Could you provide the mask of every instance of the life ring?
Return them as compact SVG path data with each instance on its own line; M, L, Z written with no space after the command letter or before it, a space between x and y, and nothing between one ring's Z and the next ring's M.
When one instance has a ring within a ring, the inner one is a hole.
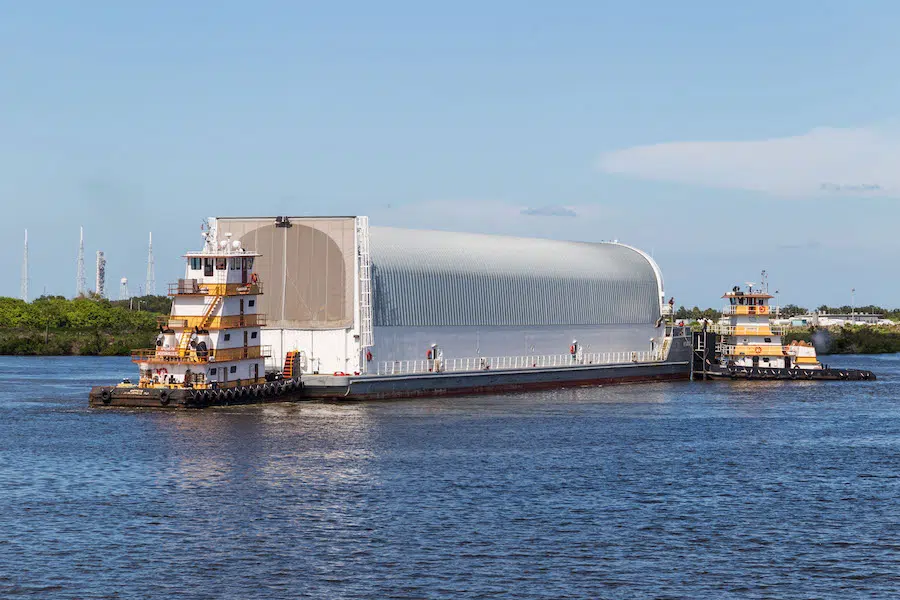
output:
M367 362L371 361L373 358L372 352L367 350L365 355L366 359Z
M754 348L754 353L757 354L761 354L762 352L762 348L758 346Z
M163 406L168 405L169 401L169 394L168 390L165 390L165 389L160 392L159 397L160 402Z
M104 404L109 404L111 400L111 394L109 390L105 389L101 391L100 395L101 399Z

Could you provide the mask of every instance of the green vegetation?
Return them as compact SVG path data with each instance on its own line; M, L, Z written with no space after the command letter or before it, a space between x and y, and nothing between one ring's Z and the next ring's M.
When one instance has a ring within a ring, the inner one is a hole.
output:
M871 354L900 352L900 326L844 326L828 328L798 328L790 329L784 336L785 343L789 343L793 340L801 340L814 343L819 354Z
M81 298L70 300L60 296L45 296L28 303L14 298L0 298L0 355L127 355L131 349L153 346L157 330L157 317L169 313L171 300L166 297L150 296L115 302L97 298Z
M888 309L873 305L851 307L847 305L838 307L823 305L816 308L814 312L833 314L882 314L884 319L900 322L900 308ZM675 318L687 321L697 321L704 319L716 320L722 316L721 311L710 308L702 309L696 306L690 309L680 306L675 313ZM777 315L781 318L790 318L811 313L810 309L792 304L788 304L777 308Z

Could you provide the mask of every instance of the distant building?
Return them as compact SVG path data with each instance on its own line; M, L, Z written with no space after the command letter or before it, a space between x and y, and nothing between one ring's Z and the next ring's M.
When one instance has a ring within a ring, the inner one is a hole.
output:
M797 316L790 319L790 325L796 327L812 326L823 327L851 325L894 325L893 321L883 318L882 314L868 313L836 314L828 313L812 313L805 315Z

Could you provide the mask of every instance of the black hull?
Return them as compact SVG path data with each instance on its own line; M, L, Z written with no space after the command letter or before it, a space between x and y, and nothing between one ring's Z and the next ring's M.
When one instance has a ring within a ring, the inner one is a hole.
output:
M300 399L303 392L299 379L273 381L262 384L239 386L215 390L171 389L107 386L97 386L92 388L89 397L89 406L94 407L159 408L169 409L192 408L290 401Z
M866 370L829 368L825 369L798 369L712 366L707 368L705 375L708 379L755 380L784 380L807 381L873 381L877 379L874 373ZM694 372L694 380L703 380L704 372Z

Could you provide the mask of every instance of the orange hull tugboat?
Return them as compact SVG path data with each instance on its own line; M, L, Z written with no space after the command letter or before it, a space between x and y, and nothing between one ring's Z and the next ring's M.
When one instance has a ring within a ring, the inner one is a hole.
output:
M292 363L299 358L295 353L288 353L284 370L277 374L266 374L265 359L271 356L270 348L261 345L260 328L266 324L266 316L257 312L258 298L263 292L262 283L253 270L254 259L261 255L243 248L229 233L220 241L214 226L203 233L205 242L203 251L187 253L185 277L169 287L168 293L173 299L170 316L161 318L155 348L132 350L132 361L139 366L138 384L126 380L115 386L99 386L92 388L89 398L90 406L147 407L189 407L281 401L301 391L301 382L291 374L299 372Z

